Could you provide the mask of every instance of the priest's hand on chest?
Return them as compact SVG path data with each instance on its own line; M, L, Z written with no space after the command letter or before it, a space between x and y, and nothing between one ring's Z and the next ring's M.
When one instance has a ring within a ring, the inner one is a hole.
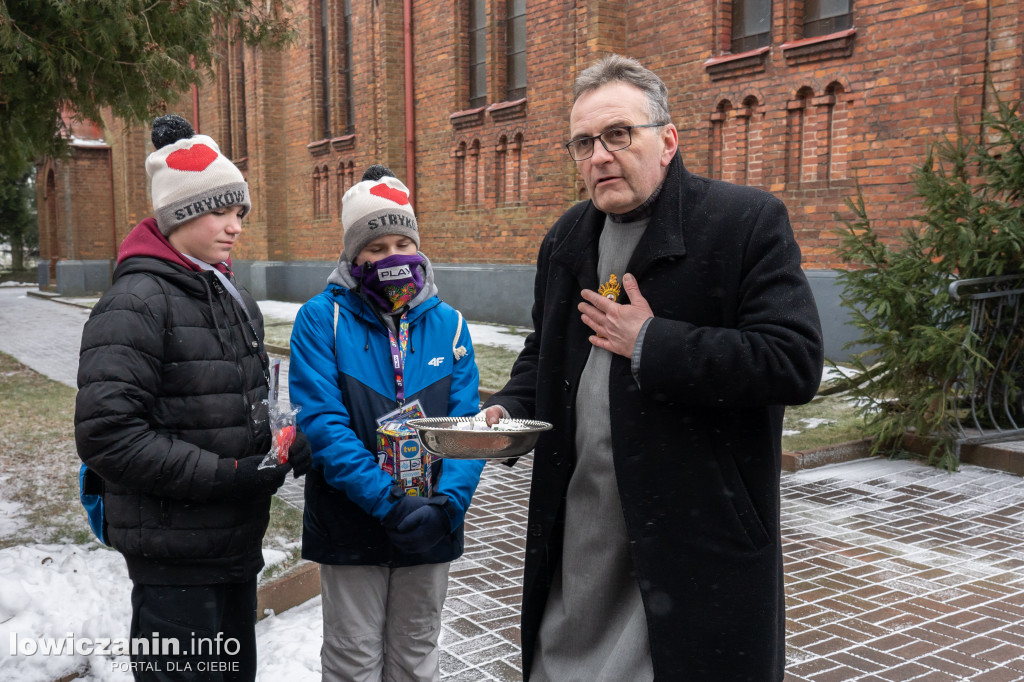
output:
M632 356L636 340L645 321L654 315L646 300L641 294L635 278L627 273L623 278L623 290L629 302L625 304L619 303L603 296L592 290L583 290L582 295L585 300L578 305L582 321L595 332L589 339L593 345L628 358Z

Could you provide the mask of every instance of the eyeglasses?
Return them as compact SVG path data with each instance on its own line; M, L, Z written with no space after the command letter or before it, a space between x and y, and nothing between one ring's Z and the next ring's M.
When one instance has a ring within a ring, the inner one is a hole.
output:
M599 140L606 151L613 152L628 148L631 144L631 130L638 128L661 127L669 123L651 123L639 125L615 127L595 136L578 138L570 141L565 146L569 154L574 161L586 160L592 156L595 148L594 141Z

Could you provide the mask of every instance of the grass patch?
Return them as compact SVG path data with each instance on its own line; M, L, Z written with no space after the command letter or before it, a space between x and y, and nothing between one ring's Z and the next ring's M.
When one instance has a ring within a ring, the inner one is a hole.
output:
M275 578L286 574L301 561L302 512L276 496L272 498L270 520L263 544L264 548L277 549L286 552L287 558L283 561L267 567L260 576L260 583L265 584Z
M77 476L80 462L74 445L73 422L75 389L48 379L18 362L9 355L0 353L0 435L5 447L0 450L0 490L4 499L19 506L18 529L0 540L0 548L29 543L86 542L92 537L78 499Z
M518 356L518 352L499 347L474 344L474 351L477 365L480 375L480 384L481 388L500 389L509 381L512 365Z
M6 269L0 269L0 283L12 282L34 286L37 286L38 274L34 268L15 271Z
M265 330L265 343L274 346L290 348L290 338L293 324L289 321L276 320L272 318L265 318L264 322Z
M783 425L784 431L798 431L799 433L782 436L782 449L788 451L805 451L825 446L863 438L865 434L863 418L858 416L850 398L844 394L829 396L820 396L805 405L787 407Z
M73 421L76 390L42 376L5 353L0 354L0 438L5 445L0 451L0 500L16 503L18 528L0 539L0 549L17 545L58 543L85 544L95 541L78 498L78 474L80 463L75 446ZM284 551L290 555L286 561L265 571L263 581L287 571L298 562L302 528L302 513L275 497L272 501L270 525L263 546Z

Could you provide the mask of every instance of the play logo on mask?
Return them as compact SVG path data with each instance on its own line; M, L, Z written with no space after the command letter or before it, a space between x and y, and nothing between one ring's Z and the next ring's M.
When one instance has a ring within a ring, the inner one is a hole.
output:
M411 278L412 276L411 270L409 265L398 265L400 266L380 268L377 271L379 281L386 282Z
M362 291L384 311L393 311L410 302L424 286L423 257L418 254L396 254L372 263L367 262L363 265L351 264L351 274L360 284Z

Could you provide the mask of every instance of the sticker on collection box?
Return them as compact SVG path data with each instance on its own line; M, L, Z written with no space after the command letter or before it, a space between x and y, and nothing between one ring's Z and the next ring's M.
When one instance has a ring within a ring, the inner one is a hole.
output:
M377 431L378 462L382 469L401 485L406 494L416 496L430 496L432 489L430 473L430 466L436 458L424 450L420 444L416 430L402 422L389 422L380 426Z

